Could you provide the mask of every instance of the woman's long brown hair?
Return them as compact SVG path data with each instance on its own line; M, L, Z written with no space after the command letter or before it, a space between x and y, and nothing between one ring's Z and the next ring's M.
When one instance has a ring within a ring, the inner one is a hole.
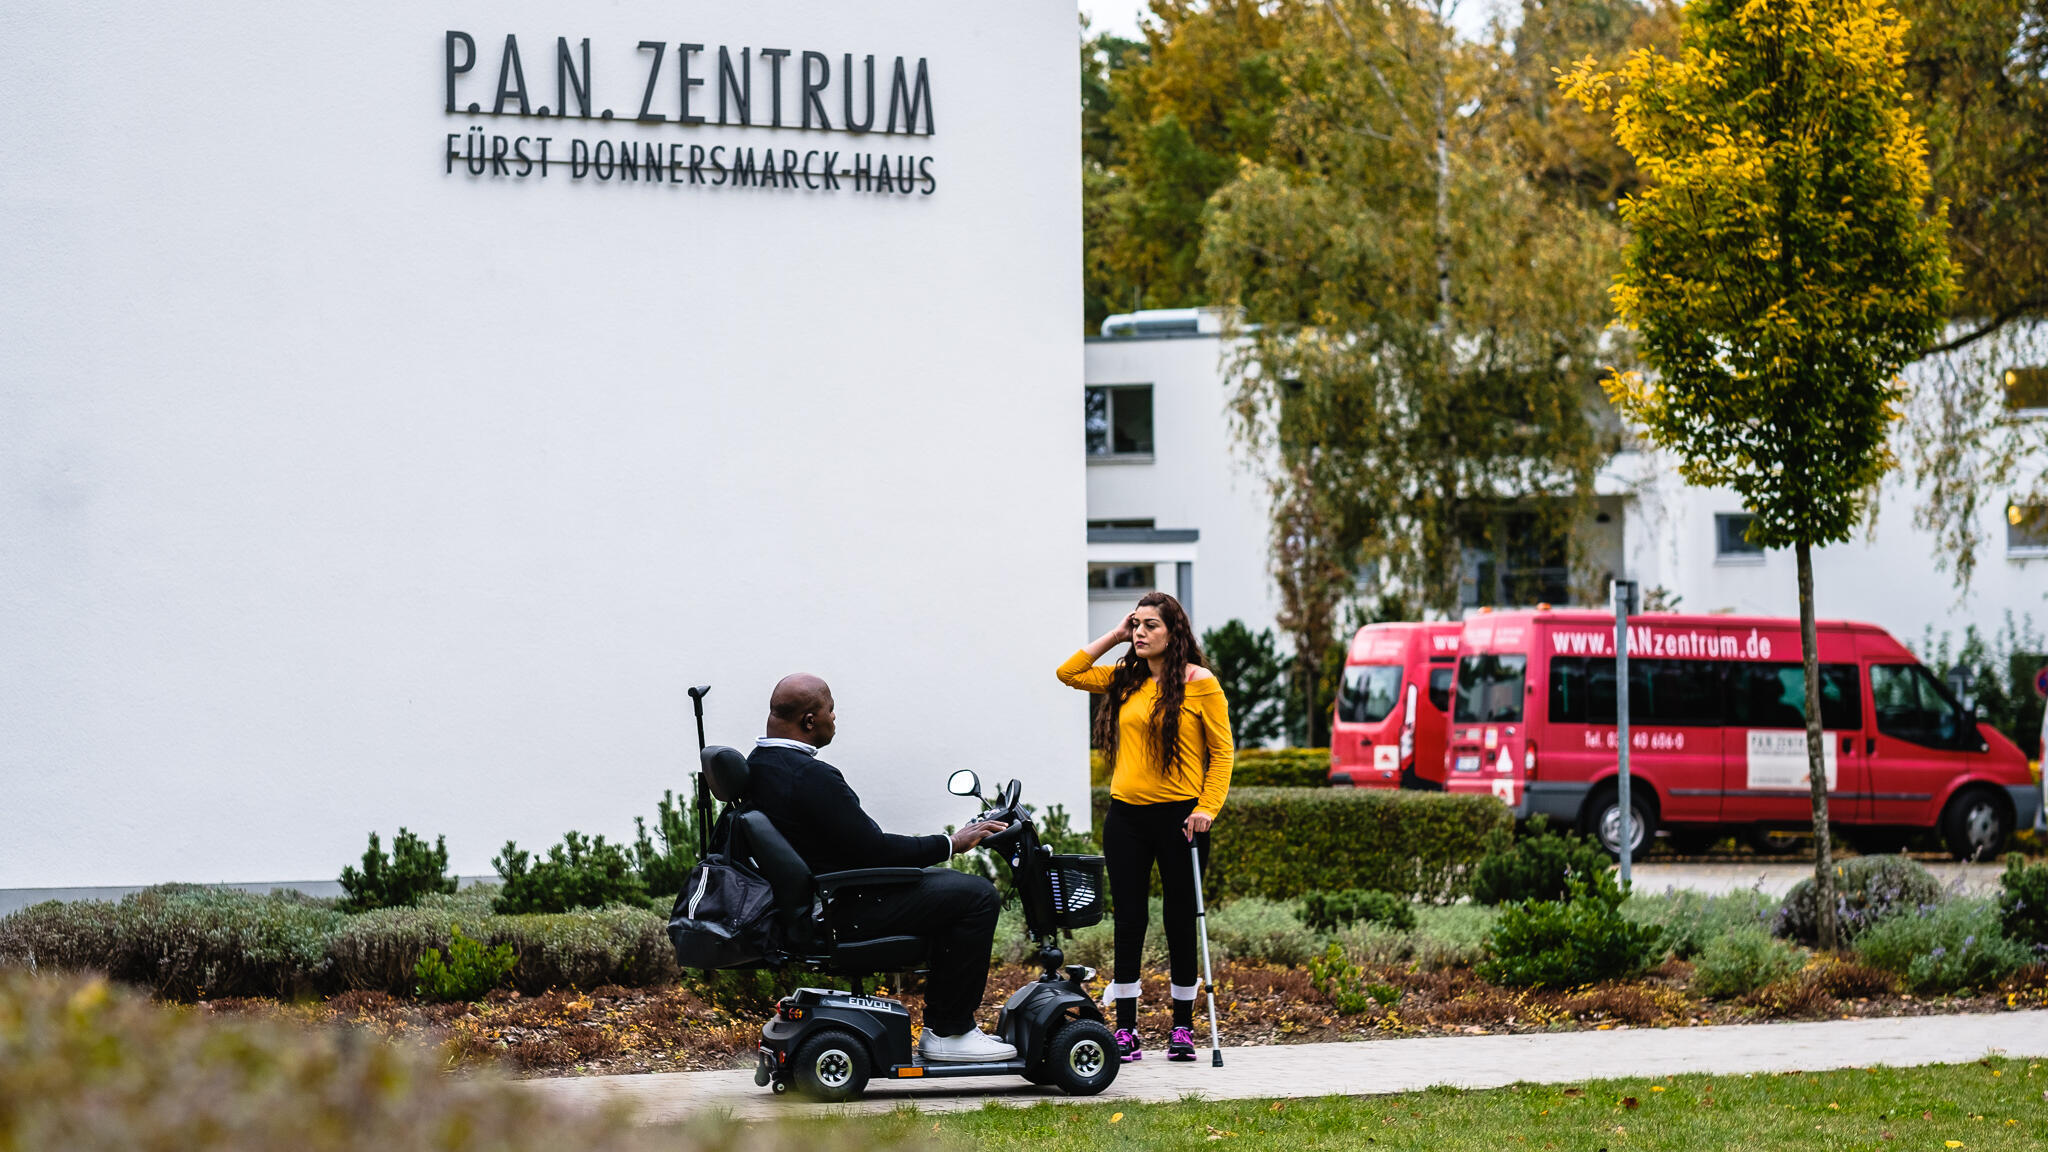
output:
M1157 591L1142 595L1136 607L1154 607L1167 627L1168 639L1162 662L1162 677L1152 718L1159 749L1159 763L1163 772L1177 760L1180 713L1185 694L1186 668L1207 666L1188 617L1176 597ZM1102 749L1106 763L1115 768L1120 732L1119 718L1122 706L1151 674L1148 660L1138 655L1133 645L1116 664L1112 679L1094 721L1094 744Z

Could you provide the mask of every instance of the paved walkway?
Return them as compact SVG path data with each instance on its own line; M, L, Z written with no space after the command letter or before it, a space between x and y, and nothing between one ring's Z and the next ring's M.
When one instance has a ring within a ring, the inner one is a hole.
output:
M1804 862L1710 862L1671 864L1653 863L1633 866L1634 890L1641 893L1663 893L1668 887L1717 895L1755 888L1770 896L1783 896L1795 883L1814 874L1811 860ZM1942 862L1924 865L1944 886L1957 886L1970 895L1983 895L1998 890L2003 864Z
M1519 1082L1566 1082L1610 1078L1652 1078L1684 1073L1738 1074L1888 1065L1899 1066L1966 1062L1994 1052L2016 1057L2048 1057L2048 1011L1909 1018L1283 1045L1225 1049L1226 1067L1211 1068L1206 1050L1194 1064L1171 1064L1151 1053L1140 1063L1125 1066L1100 1100L1173 1102L1191 1093L1214 1099L1387 1094L1441 1086L1488 1088ZM885 1112L908 1104L932 1113L979 1109L988 1101L1020 1106L1065 1096L1009 1077L914 1084L875 1081L864 1100L837 1106L804 1103L755 1086L752 1070L530 1080L522 1084L571 1108L626 1104L646 1123L670 1122L711 1110L744 1119L837 1112Z

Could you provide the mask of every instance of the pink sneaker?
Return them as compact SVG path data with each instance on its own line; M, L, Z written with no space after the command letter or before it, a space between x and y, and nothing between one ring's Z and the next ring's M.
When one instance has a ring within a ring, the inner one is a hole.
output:
M1128 1063L1143 1059L1142 1043L1135 1030L1117 1029L1113 1035L1119 1048L1121 1062Z
M1169 1060L1190 1062L1196 1060L1196 1052L1191 1030L1185 1027L1176 1027L1172 1030L1167 1051Z

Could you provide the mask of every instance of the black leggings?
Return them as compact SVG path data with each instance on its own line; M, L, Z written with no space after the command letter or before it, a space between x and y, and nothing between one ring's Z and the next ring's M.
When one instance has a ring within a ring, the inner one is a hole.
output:
M1104 825L1104 854L1114 913L1115 945L1114 983L1127 984L1139 982L1149 917L1150 878L1154 863L1158 864L1172 985L1190 989L1197 984L1199 959L1196 952L1195 891L1189 847L1182 827L1197 803L1191 800L1141 805L1112 800ZM1209 833L1203 831L1195 838L1205 871L1208 856Z

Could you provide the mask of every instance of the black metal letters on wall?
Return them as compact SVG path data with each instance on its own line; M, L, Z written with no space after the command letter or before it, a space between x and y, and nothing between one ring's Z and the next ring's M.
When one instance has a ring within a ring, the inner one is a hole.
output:
M555 178L725 188L765 188L931 195L937 187L933 155L841 147L764 147L759 141L587 138L564 120L643 127L669 125L694 132L724 127L857 136L931 137L936 131L929 62L899 55L878 69L876 56L806 50L646 40L637 43L638 67L617 78L603 73L611 58L593 59L590 38L556 37L550 54L544 46L531 82L518 37L507 33L492 62L468 31L448 30L443 41L445 113L478 122L501 118L541 121L532 125L476 123L445 135L444 174L506 179ZM606 98L626 93L623 115Z

